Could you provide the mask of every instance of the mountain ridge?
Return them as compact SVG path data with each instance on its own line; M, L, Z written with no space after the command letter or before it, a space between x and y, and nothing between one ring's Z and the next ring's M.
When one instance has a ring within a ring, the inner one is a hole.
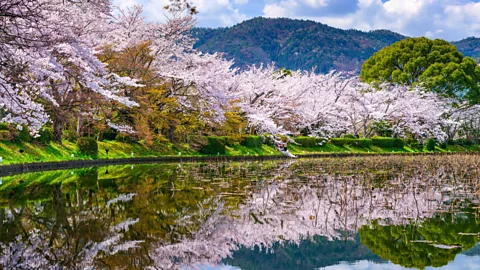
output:
M234 66L243 69L251 65L276 63L276 66L294 70L314 70L319 73L325 73L331 70L348 71L359 71L363 62L376 52L386 46L406 38L406 36L385 29L373 30L367 32L353 29L347 30L331 27L325 24L308 20L301 20L282 18L270 18L256 17L233 26L222 28L194 28L191 35L198 40L194 47L202 52L211 53L223 53L226 58L235 61ZM457 42L452 42L463 54L480 60L480 38L471 37Z

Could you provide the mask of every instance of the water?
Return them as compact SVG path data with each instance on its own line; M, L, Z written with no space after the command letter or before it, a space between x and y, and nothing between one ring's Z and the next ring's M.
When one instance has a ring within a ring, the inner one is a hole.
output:
M435 267L442 269L480 269L479 220L479 194L480 172L478 156L450 156L446 157L381 157L230 163L201 163L116 166L36 173L5 177L0 188L0 248L0 264L6 269L302 269L429 269Z

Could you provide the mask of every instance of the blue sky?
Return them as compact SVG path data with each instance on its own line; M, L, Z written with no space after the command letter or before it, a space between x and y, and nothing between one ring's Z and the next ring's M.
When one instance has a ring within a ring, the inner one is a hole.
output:
M365 260L361 260L354 263L350 263L342 262L338 264L325 267L318 269L321 270L383 270L387 269L392 270L402 270L409 269L413 270L413 268L406 268L390 263L378 263ZM455 270L459 269L466 270L476 270L480 264L480 257L467 256L462 254L456 256L454 261L444 266L437 268L431 267L427 267L426 270ZM184 270L198 269L203 270L239 270L239 268L224 265L218 266L206 266L198 265L193 268L181 268Z
M200 12L197 17L198 26L209 27L220 27L231 26L251 18L259 16L270 17L283 17L312 20L324 23L338 28L363 30L388 29L409 36L424 36L432 38L442 38L451 41L459 40L471 36L480 37L480 0L192 0ZM150 20L155 21L164 19L162 8L169 0L113 0L114 4L123 7L135 4L141 4L145 6L145 16Z

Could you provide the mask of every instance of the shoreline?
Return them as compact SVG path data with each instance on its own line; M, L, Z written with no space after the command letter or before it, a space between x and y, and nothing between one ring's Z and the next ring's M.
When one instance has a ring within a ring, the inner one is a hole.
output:
M36 162L14 164L0 165L0 177L36 172L92 167L115 165L142 164L167 163L200 162L218 162L241 161L256 161L290 159L296 159L283 155L249 155L247 156L169 156L147 157L125 158L73 160ZM355 153L343 152L341 153L323 153L297 155L297 158L302 159L329 158L335 158L375 156L419 156L472 155L480 155L480 152L404 152L382 153Z

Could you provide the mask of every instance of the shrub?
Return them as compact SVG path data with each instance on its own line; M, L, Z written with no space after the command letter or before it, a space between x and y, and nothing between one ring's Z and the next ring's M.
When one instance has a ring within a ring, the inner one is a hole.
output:
M0 130L0 141L9 141L11 140L10 133L8 130Z
M435 145L436 147L437 141L434 139L427 139L426 144L426 149L429 151L434 151L435 149Z
M189 147L195 151L200 151L204 146L208 145L208 141L207 137L198 135L189 135L188 137L187 135L188 144L191 146Z
M376 137L372 137L372 141L373 145L384 148L403 148L404 146L404 142L402 139L396 138L382 137L374 136Z
M78 139L78 135L75 131L69 130L64 130L62 134L62 139L65 140L72 142L74 142Z
M0 123L0 130L7 130L8 132L9 128L9 124L7 123L2 123L4 122Z
M241 140L241 145L251 148L261 148L263 144L263 140L261 136L243 136Z
M206 137L208 141L208 144L203 146L200 150L201 153L205 154L214 155L221 154L225 154L226 152L225 143L225 139L220 137Z
M108 140L113 141L111 140L116 140L116 138L118 135L118 133L116 132L110 131L106 131L101 134L101 139L104 140Z
M16 129L16 128L12 130L11 131L13 141L17 142L30 142L32 141L32 137L29 132L27 127L24 127L20 130Z
M94 157L94 158L98 156L98 146L97 142L94 138L88 137L82 137L77 139L77 150L79 154Z
M121 134L117 134L115 138L115 139L117 142L130 143L133 141L131 137L129 135Z
M35 138L35 141L45 145L49 144L53 139L54 137L53 130L50 128L42 128L39 132L39 137Z
M357 137L355 135L351 134L346 134L342 137L344 138L351 139L357 139Z
M447 142L445 141L440 143L439 142L439 147L443 149L447 149Z
M361 139L341 138L333 138L329 140L331 141L330 142L335 145L340 146L348 145L362 147L368 147L372 145L372 140L370 139Z

